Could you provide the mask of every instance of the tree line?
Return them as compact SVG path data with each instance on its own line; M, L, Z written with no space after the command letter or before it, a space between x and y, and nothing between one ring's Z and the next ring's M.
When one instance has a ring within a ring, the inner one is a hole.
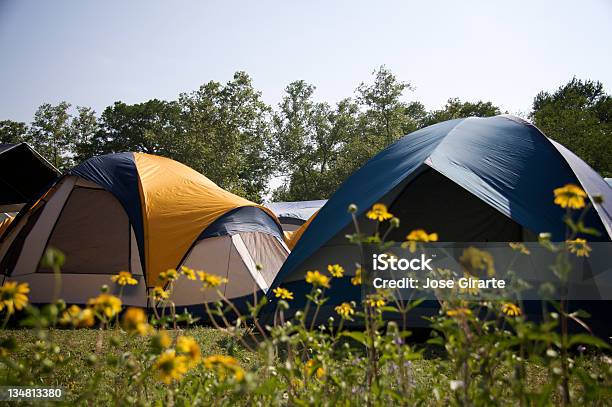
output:
M361 83L352 95L333 105L315 100L315 86L300 80L289 83L279 104L274 107L267 105L246 72L236 72L231 80L224 84L214 81L207 82L197 90L180 94L176 100L166 101L156 99L134 104L119 102L105 108L99 116L89 107L78 106L74 110L67 101L54 105L46 103L40 106L29 124L8 120L0 121L0 143L28 142L59 169L64 171L92 156L116 152L133 151L160 155L177 160L202 173L222 187L256 202L271 191L273 200L304 200L328 198L349 175L382 149L404 135L423 127L445 120L470 116L486 117L501 114L500 108L486 101L468 102L451 97L442 109L429 111L418 101L406 102L406 95L414 89L410 83L401 81L385 66L374 71L370 81ZM536 95L528 118L547 135L568 147L604 176L612 176L612 97L606 93L601 82L574 78L553 92L543 91ZM283 177L283 184L269 192L269 183L272 177Z

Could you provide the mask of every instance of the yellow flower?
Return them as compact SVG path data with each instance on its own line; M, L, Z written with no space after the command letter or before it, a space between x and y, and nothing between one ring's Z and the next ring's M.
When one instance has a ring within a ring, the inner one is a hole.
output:
M153 328L148 324L146 314L141 308L129 307L123 316L123 326L125 330L129 333L136 333L142 336L145 336L153 331Z
M509 245L512 249L526 255L528 255L530 254L530 250L522 243L518 242L510 242Z
M160 331L155 335L151 338L151 343L152 347L159 349L164 349L168 348L171 344L172 340L168 334L165 330L161 330L163 331Z
M328 268L328 271L332 276L336 278L342 278L345 270L342 266L338 264L333 264L335 265L328 265L327 270Z
M78 327L92 327L95 321L95 317L94 314L91 309L85 308L87 309L83 309L79 316L79 322L77 326Z
M182 274L186 276L189 280L196 280L196 274L195 270L192 269L185 266L182 266L181 269Z
M508 316L518 316L522 313L520 308L516 305L512 303L504 303L501 308L502 312Z
M327 288L329 288L329 284L330 278L322 274L317 270L313 271L307 271L306 276L306 282L315 286L316 287L321 286Z
M295 377L293 378L292 378L290 383L292 387L299 389L303 387L304 383L299 379Z
M81 308L77 305L72 305L63 312L59 320L60 324L65 325L71 325L76 326L78 323L78 316L81 312Z
M472 311L468 308L464 307L461 307L453 309L447 311L446 314L451 317L464 317L472 315Z
M465 271L471 275L478 276L481 272L486 271L487 276L492 276L495 274L494 261L493 257L489 252L478 249L474 247L469 247L464 250L459 260Z
M469 286L464 288L460 286L459 291L462 293L466 293L470 295L476 295L479 293L479 289L477 285L477 283L479 279L476 277L474 277L467 273L464 273L464 277L472 284L467 285Z
M137 280L133 278L131 273L127 271L120 271L118 274L111 277L111 280L121 286L130 285L137 285L138 281Z
M370 295L366 300L366 304L369 306L373 308L379 308L384 306L386 302L385 303L385 299L382 296L377 294L378 295Z
M101 315L111 318L115 315L121 311L122 303L120 299L112 295L106 293L102 293L97 298L93 298L88 301L88 305Z
M164 300L169 298L169 291L165 290L161 287L160 286L156 286L153 290L152 295L154 299L154 300L159 301Z
M433 233L429 234L425 230L421 229L417 229L412 231L406 236L407 241L428 242L434 242L438 240L438 236L437 233Z
M214 274L207 273L203 271L198 271L199 278L203 283L203 289L210 288L214 288L219 286L228 282L227 279Z
M225 380L229 376L233 377L235 381L242 381L244 378L244 370L240 366L238 361L234 358L230 356L218 355L213 355L205 358L203 362L206 369L213 370L215 371L221 380Z
M362 267L357 267L355 276L351 278L351 281L352 285L360 285L362 282Z
M316 373L314 370L314 366L315 366L317 362L313 359L311 359L306 362L305 366L306 376L310 376L314 373L315 373L317 378L320 379L324 376L325 376L325 369L321 366L316 369Z
M6 308L8 313L13 314L17 310L23 309L28 303L28 298L26 294L30 291L28 283L19 283L12 281L6 281L0 288L0 312Z
M185 355L188 359L190 368L199 363L201 358L201 351L199 346L193 337L187 336L180 336L177 340L176 348L179 353Z
M584 190L578 186L571 184L567 184L563 187L557 188L554 191L554 203L564 208L579 209L583 208L585 205L585 199L587 195Z
M566 243L571 253L575 253L579 257L588 257L592 249L590 247L585 239L577 238L573 240L567 240Z
M274 293L276 298L287 299L294 299L293 294L293 293L288 290L284 288L278 287L273 290Z
M59 322L63 325L70 325L81 328L84 327L92 327L95 321L94 315L91 309L87 308L82 310L78 305L73 305L66 309L63 313L61 317Z
M417 229L411 231L406 237L406 242L402 243L401 248L409 248L410 252L413 253L416 251L418 242L428 243L429 242L434 242L438 241L438 237L437 233L428 233L422 229Z
M351 315L353 315L355 312L351 304L345 302L335 307L335 311L344 319L350 319Z
M159 280L162 284L167 282L171 282L177 280L179 276L178 272L174 269L169 269L164 272L159 273Z
M387 206L381 203L378 203L373 205L371 210L366 213L367 218L381 222L392 218L394 216L387 211Z
M159 379L166 384L170 384L173 380L177 381L181 379L188 369L188 362L187 357L181 355L177 356L175 350L167 350L156 359L153 366L157 373Z

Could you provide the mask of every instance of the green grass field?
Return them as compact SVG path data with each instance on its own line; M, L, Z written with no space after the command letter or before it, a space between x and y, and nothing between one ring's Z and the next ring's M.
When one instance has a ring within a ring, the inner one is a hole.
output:
M77 330L49 330L49 340L61 346L61 353L68 362L62 365L57 365L47 374L40 376L38 385L58 385L68 391L70 400L81 394L96 374L102 374L98 386L101 391L115 391L114 380L127 372L98 371L89 363L93 354L99 360L106 360L120 354L148 346L147 339L142 337L131 337L119 331L103 331L87 329ZM257 354L248 351L235 339L223 332L211 328L197 327L182 332L194 337L201 346L203 356L214 354L228 354L237 358L246 370L256 373L261 363ZM426 394L432 391L435 385L439 385L441 380L451 380L445 373L450 371L443 351L436 347L423 344L423 359L412 362L412 378L416 391ZM0 333L0 339L12 335L17 339L18 350L11 354L11 358L32 358L36 353L36 345L37 339L34 331L23 329L19 330L7 330ZM599 375L607 369L611 368L610 357L599 352L588 354L577 361L595 375ZM535 388L548 380L546 370L532 364L529 369L529 384ZM203 374L202 369L196 369L185 378L196 383L198 376ZM159 383L152 380L150 384L151 392L160 391ZM120 339L115 345L111 340L112 336ZM5 375L1 370L6 368L2 365L0 374ZM95 352L98 346L101 352Z

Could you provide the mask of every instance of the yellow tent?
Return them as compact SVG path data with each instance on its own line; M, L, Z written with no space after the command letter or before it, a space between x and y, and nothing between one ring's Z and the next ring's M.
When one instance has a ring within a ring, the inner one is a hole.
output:
M305 223L296 230L291 234L290 239L287 244L290 250L294 250L293 249L303 234L317 215L319 211L317 211L308 219L306 223Z
M63 284L65 301L84 299L85 286L98 290L101 283L109 283L109 274L128 269L141 281L142 292L127 293L126 298L137 304L146 304L146 290L159 284L158 276L162 271L183 266L209 271L230 279L225 292L228 296L237 297L250 294L254 289L266 291L288 253L278 219L270 210L222 189L203 175L184 165L166 158L140 153L120 153L91 158L76 167L63 177L30 208L11 232L0 241L0 268L5 274L31 283L34 301L37 297L36 286L48 294L49 271L38 265L46 247L56 247L66 254L66 263L62 270L64 280L74 281ZM202 302L199 287L193 293L187 286L182 292L177 285L176 292L178 305ZM38 298L43 302L46 295L41 294Z

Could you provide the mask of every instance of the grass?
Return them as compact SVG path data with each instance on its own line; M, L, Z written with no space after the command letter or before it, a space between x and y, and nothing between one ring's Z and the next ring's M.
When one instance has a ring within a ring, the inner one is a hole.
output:
M50 341L60 345L61 353L68 362L62 365L57 365L50 374L40 378L40 382L34 384L50 386L55 385L63 387L69 394L70 399L82 393L88 383L98 373L103 374L98 387L103 391L114 391L114 374L127 375L127 372L109 372L105 367L103 372L97 372L90 362L93 353L100 360L106 360L129 351L147 346L147 339L140 337L130 337L119 331L102 331L89 329L69 330L48 330ZM184 331L184 334L193 336L201 346L203 356L214 354L228 354L237 358L246 370L257 371L261 362L258 355L247 350L235 339L228 334L215 329L204 327L195 327ZM443 352L439 349L425 345L423 360L412 361L412 379L415 391L424 394L431 394L440 381L449 381L450 370ZM1 331L0 339L10 335L16 338L19 347L11 356L15 358L32 358L36 353L37 338L35 332L27 329ZM582 358L580 363L592 373L597 375L609 368L609 357L602 353L592 353ZM529 367L529 383L535 389L547 380L547 371L533 364ZM185 380L195 379L203 373L201 368L193 372ZM161 385L151 380L151 391L161 391ZM96 344L101 340L102 346L100 352L96 353ZM111 344L111 337L120 337L116 345ZM0 368L0 375L5 376L2 370L6 368L3 364Z
M133 337L119 331L86 329L71 330L51 329L48 333L48 340L60 346L60 353L68 362L63 365L59 364L55 366L51 374L41 377L39 382L31 385L62 386L69 394L70 398L82 393L87 384L98 373L90 361L93 354L101 362L130 351L148 346L148 339L141 337ZM237 358L245 368L254 368L256 364L256 355L250 353L240 346L234 338L218 330L200 327L186 330L185 334L193 336L201 346L203 356L214 354L230 354ZM31 358L35 355L38 338L33 330L20 329L0 331L0 340L11 335L16 339L18 348L11 356L16 360L26 358ZM105 391L114 391L114 372L109 371L104 366L99 386ZM111 337L121 338L116 345L111 344ZM96 352L98 341L102 343L100 352ZM0 364L0 375L4 376L2 370L6 367ZM160 387L157 383L151 382L152 388ZM119 372L120 377L129 374L126 372Z

